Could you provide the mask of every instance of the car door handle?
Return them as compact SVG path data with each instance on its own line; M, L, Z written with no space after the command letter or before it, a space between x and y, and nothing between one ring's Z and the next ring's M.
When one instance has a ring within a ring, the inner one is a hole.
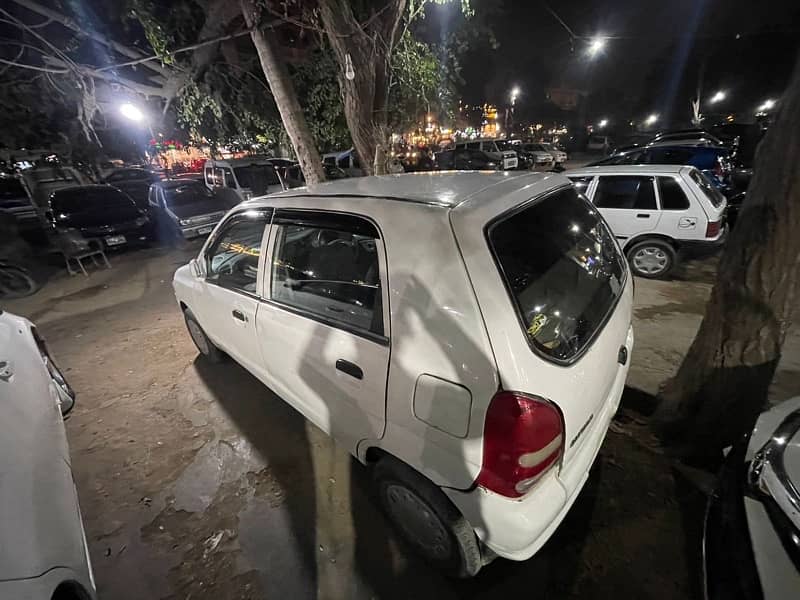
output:
M339 358L336 362L336 369L341 371L359 380L363 379L363 372L361 368L357 365L351 362Z
M641 213L636 215L636 218L650 218L650 216L649 214L645 214Z
M243 322L247 322L248 320L247 316L241 311L237 309L236 309L232 311L232 315L234 318Z

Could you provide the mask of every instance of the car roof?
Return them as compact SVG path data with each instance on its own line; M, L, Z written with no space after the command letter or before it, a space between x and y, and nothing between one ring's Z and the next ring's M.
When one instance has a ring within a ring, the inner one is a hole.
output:
M343 197L366 198L417 203L448 208L454 208L468 199L494 186L516 182L515 189L541 182L553 175L548 173L536 173L528 171L508 172L458 171L441 171L349 178L294 189L246 201L241 206L276 206L275 200L279 200L303 197Z
M247 157L231 159L224 159L220 160L216 159L208 159L205 164L226 164L232 166L256 164L262 165L268 165L272 166L270 162L271 157L263 156L250 156L252 157Z
M110 190L116 192L120 191L115 186L106 184L89 184L87 185L77 185L60 188L53 191L53 194L70 193L78 191L86 191L98 189L101 190Z
M205 185L202 181L195 178L185 177L183 178L172 179L166 180L158 181L153 184L163 188L172 189L181 186L193 184L196 185Z
M673 175L678 174L685 169L692 169L693 167L682 165L646 165L615 165L593 166L567 170L563 174L568 176L585 175L583 176L608 174L669 174Z

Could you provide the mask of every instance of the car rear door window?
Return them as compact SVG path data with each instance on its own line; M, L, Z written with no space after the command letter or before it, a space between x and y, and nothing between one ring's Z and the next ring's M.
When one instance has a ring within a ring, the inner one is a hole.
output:
M235 216L228 220L206 254L206 280L227 289L255 294L261 243L270 214L263 212L249 211L244 214Z
M693 180L709 199L715 208L719 208L725 200L724 195L715 187L711 183L705 175L694 168L691 172L690 176Z
M558 362L570 362L581 354L604 325L622 292L626 275L624 260L607 226L596 210L571 187L553 193L490 225L488 231L488 240L497 264L519 316L530 344L539 354Z
M272 264L271 299L305 314L336 326L380 335L384 335L381 283L379 270L378 243L379 236L377 228L367 220L357 216L328 213L316 213L310 217L300 211L280 211L275 215L276 233Z
M657 210L653 177L645 176L600 176L594 196L594 204L600 208L646 210Z
M690 206L689 201L679 183L674 177L657 177L658 183L661 206L662 210L686 210Z

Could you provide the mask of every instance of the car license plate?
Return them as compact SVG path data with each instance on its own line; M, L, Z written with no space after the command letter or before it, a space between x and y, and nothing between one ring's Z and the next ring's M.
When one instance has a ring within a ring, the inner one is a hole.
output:
M126 237L122 235L117 235L115 236L107 236L104 238L107 245L112 246L123 244L126 242Z
M212 225L207 227L202 227L197 230L198 235L202 235L210 233L213 229Z

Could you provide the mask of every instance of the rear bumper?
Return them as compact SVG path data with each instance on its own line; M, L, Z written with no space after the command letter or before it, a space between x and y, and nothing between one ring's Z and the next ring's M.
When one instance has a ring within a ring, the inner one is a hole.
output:
M448 489L443 490L471 524L480 540L498 555L508 559L520 561L528 559L539 550L554 532L577 498L589 475L590 469L600 449L610 422L617 410L624 387L630 363L629 359L627 364L618 368L617 377L599 415L595 420L595 425L586 432L586 437L566 468L559 473L552 471L525 496L515 500L504 497L479 487L467 492ZM633 345L633 331L631 327L626 343L630 357Z
M698 258L712 255L722 248L726 242L729 234L729 228L726 224L721 234L717 238L704 240L692 240L680 241L680 251L685 258Z
M204 235L209 235L217 225L219 220L211 222L205 223L199 225L187 226L180 226L181 235L186 239L190 239Z

